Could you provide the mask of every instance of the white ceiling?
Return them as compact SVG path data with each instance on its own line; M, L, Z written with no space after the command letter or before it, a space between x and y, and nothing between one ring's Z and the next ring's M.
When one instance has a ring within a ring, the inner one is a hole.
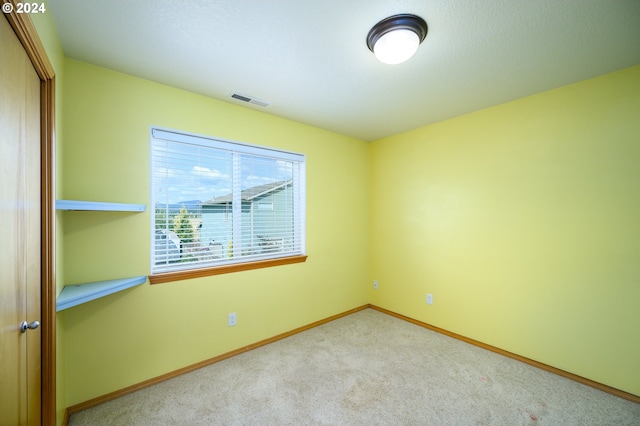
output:
M49 8L53 15L66 56L151 80L369 141L640 63L640 0L194 0L49 0ZM400 12L420 15L430 26L427 37L412 60L398 65L386 65L377 61L366 45L366 35L377 21ZM267 108L246 104L228 97L233 91L271 103Z

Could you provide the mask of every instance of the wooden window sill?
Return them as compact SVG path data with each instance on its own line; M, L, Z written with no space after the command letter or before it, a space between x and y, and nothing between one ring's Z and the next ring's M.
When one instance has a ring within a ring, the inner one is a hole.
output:
M242 263L196 269L162 273L149 276L150 284L157 284L215 275L237 272L283 265L305 262L307 258L306 254L293 256Z

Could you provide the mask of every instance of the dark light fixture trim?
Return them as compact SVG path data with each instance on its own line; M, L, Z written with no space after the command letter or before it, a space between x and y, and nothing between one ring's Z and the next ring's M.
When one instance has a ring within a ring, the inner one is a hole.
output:
M393 31L400 30L410 30L416 34L420 44L425 39L428 31L428 29L426 21L417 15L409 14L398 14L384 19L378 22L369 32L366 39L368 48L375 53L374 48L378 40L385 35Z

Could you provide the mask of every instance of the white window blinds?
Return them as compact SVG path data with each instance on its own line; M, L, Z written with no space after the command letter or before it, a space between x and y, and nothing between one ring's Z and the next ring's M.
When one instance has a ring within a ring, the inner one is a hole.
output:
M161 129L151 128L151 172L152 200L151 273L159 273L305 254L305 155Z

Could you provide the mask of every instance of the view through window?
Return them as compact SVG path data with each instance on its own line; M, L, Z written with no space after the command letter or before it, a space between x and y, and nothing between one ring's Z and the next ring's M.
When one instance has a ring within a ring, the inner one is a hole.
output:
M152 128L151 132L152 216L151 273L158 273L199 268L304 254L305 247L304 226L305 200L305 156L300 154L162 129Z

